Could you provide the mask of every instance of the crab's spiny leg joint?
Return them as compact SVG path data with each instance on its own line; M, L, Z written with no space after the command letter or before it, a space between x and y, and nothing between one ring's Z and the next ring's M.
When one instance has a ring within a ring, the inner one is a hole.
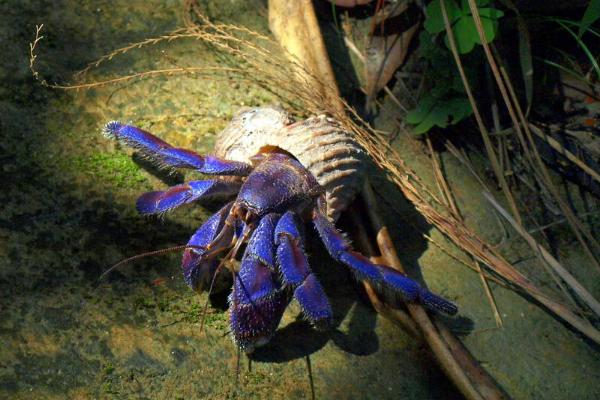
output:
M141 155L157 163L159 166L167 168L186 168L193 169L206 174L223 175L246 176L250 173L252 169L251 165L245 163L225 160L212 156L202 156L192 151L174 147L148 132L134 126L123 124L117 121L112 121L105 125L103 131L104 135L110 138L115 139L139 151Z
M174 186L165 191L155 191L146 193L139 197L136 204L138 211L143 214L159 214L167 212L180 206L201 199L210 199L235 195L239 189L240 184L236 182L228 182L216 180L211 180L191 181L180 185Z
M294 290L294 296L299 303L305 316L318 328L325 328L331 325L333 315L331 307L321 285L310 268L305 254L301 244L301 238L293 211L288 211L280 219L275 230L275 242L277 246L277 259L283 283Z
M322 212L315 208L313 212L313 222L326 248L333 258L349 266L357 278L366 280L384 289L390 290L395 294L407 301L419 302L431 309L454 315L457 311L457 307L452 303L422 287L416 282L397 271L387 266L374 264L366 257L352 250L348 243L341 234Z

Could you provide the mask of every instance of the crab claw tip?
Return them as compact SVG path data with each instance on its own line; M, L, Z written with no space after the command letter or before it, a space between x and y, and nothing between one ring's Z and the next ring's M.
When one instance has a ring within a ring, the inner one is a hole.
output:
M102 131L105 136L109 138L115 138L117 137L117 133L121 128L123 125L121 122L117 121L111 121L107 123L103 127Z

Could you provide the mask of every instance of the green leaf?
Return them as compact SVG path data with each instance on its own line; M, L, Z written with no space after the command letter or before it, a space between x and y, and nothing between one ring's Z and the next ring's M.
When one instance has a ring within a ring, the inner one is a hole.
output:
M447 80L436 81L436 85L423 96L419 101L416 108L407 112L406 121L411 124L418 124L424 120L441 98L447 97L452 92L451 81Z
M451 86L453 90L460 93L464 93L465 89L464 84L460 75L461 74L456 73L453 77ZM468 76L467 74L467 78L468 80Z
M495 19L491 19L482 17L481 20L485 35L486 41L487 43L491 43L495 39L498 29L498 21ZM476 39L477 43L481 44L480 37L478 33Z
M444 108L436 105L422 122L414 128L414 132L418 134L425 133L434 126L437 126L443 128L447 127L448 123L448 114Z
M474 22L470 16L464 16L458 21L454 27L454 32L457 50L462 54L470 53L474 47L477 42L478 37L478 33L476 28Z
M428 96L430 96L434 98L435 99L439 99L443 97L445 97L451 92L452 88L452 80L450 79L443 79L445 80L437 81L434 87L429 92Z
M462 16L453 27L457 49L462 54L466 54L472 51L476 43L477 44L481 44L481 40L472 16L468 15L469 16ZM498 23L497 19L492 19L482 16L481 19L482 25L486 39L488 43L492 42L495 38L498 30ZM502 16L503 14L499 10L491 9L483 9L486 10L494 10L499 12L497 13L490 13L490 14ZM445 42L448 48L450 48L448 37L445 37Z
M469 101L467 97L455 97L445 102L444 107L450 116L451 118L450 123L455 124L472 114L473 110Z
M426 96L421 98L415 109L408 112L406 116L406 121L411 124L415 125L421 123L428 115L435 104L437 100L434 96Z
M441 32L445 30L444 18L441 9L440 0L434 0L427 6L426 11L427 17L424 23L424 28L429 32L433 34ZM449 21L451 26L456 20L459 19L462 14L461 10L456 4L455 0L444 0L444 2Z
M411 111L407 114L407 122L411 124L416 125L413 129L414 133L419 134L425 133L435 126L442 128L446 127L450 124L455 124L472 114L472 109L468 99L464 96L455 96L448 98L436 98L428 96L420 101L416 109Z
M482 19L485 17L486 18L494 19L496 20L504 16L504 13L500 10L493 8L479 8L478 11Z
M581 20L578 32L579 39L587 30L590 26L600 18L600 0L590 0L587 8Z
M452 58L451 54L446 47L436 44L435 50L429 54L428 61L431 68L430 73L435 75L435 78L442 77L447 77L452 76L452 68L448 68L449 63L453 66Z
M461 0L461 7L463 11L463 13L468 14L470 14L470 9L469 5L468 0ZM481 7L486 6L490 4L491 0L476 0L476 4L478 8Z
M422 134L428 132L435 124L432 119L428 119L419 124L413 128L413 132L416 134Z

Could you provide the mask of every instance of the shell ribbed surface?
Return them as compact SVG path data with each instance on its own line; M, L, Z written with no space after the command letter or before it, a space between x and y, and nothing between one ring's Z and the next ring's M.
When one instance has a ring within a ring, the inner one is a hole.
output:
M313 175L326 191L328 217L336 220L339 216L340 212L347 208L361 188L364 178L364 162L366 158L365 152L356 142L350 133L343 130L335 120L323 115L296 122L283 110L277 107L262 107L241 110L218 136L215 151L218 156L237 161L246 161L264 146L276 146L287 151L296 157Z

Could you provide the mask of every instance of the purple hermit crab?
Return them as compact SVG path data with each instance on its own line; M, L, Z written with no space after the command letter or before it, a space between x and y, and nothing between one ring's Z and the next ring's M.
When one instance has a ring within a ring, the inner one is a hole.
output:
M183 255L182 266L185 283L198 292L210 287L219 267L217 254L229 251L227 256L233 258L242 244L246 244L239 269L235 269L233 288L229 297L230 325L233 338L238 347L248 353L269 341L276 330L284 311L293 297L298 302L306 318L318 329L326 328L332 323L332 309L319 281L310 268L303 247L302 229L305 222L311 222L332 258L348 266L357 278L368 281L380 289L390 292L407 301L418 302L431 309L454 315L458 310L454 304L431 292L390 267L374 264L367 258L353 250L328 216L325 188L319 184L314 176L290 153L276 146L263 146L247 163L210 156L203 156L189 150L174 147L149 133L133 126L110 121L104 128L105 135L118 140L136 149L144 156L165 167L193 169L204 174L222 176L214 179L192 181L172 187L165 191L156 191L143 194L137 201L137 208L141 214L161 214L196 200L219 197L235 197L205 222L192 236Z

